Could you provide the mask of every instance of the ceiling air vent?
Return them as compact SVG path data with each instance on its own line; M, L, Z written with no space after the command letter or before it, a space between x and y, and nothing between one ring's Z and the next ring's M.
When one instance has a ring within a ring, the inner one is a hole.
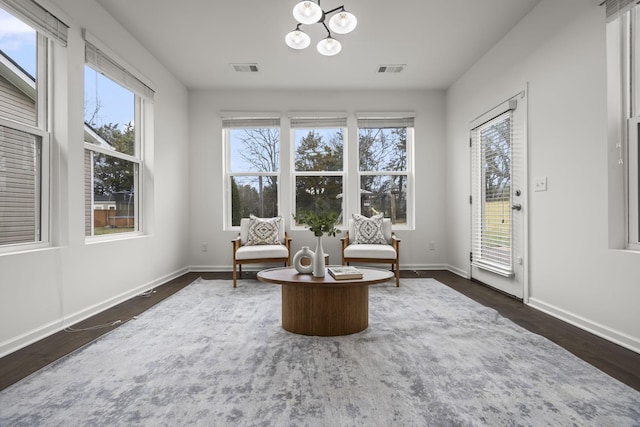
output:
M387 64L383 65L379 65L377 71L379 73L398 73L402 71L406 65L407 64Z
M235 72L249 72L254 73L259 71L257 63L238 63L234 64L231 64L231 65Z

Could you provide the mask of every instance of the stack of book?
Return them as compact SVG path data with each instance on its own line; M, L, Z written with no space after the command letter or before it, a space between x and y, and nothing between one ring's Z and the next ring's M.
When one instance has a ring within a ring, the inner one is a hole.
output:
M337 267L328 267L328 270L332 277L337 280L358 279L364 278L361 271L354 267L348 266L339 266Z

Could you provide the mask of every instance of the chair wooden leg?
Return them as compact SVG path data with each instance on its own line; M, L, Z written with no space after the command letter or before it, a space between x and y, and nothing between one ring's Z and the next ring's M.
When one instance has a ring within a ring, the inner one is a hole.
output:
M399 266L398 264L395 268L396 283L396 287L399 287L400 285L400 271Z
M233 266L233 287L236 288L236 273L237 265L234 261Z

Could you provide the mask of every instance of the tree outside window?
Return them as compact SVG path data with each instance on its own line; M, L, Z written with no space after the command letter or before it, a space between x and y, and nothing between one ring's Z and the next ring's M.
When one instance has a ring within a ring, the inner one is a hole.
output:
M393 224L408 224L408 181L409 175L408 152L408 138L412 133L413 119L358 119L359 146L360 210L363 215L370 216L381 213L386 217L391 219Z
M280 165L280 133L278 119L224 119L223 125L228 156L227 161L227 173L230 196L230 217L232 226L239 226L241 219L254 215L260 217L273 217L278 215L278 181Z
M294 146L294 169L293 176L295 188L295 211L297 216L304 212L321 210L336 212L338 216L338 225L343 224L344 167L344 147L346 119L336 118L323 120L305 119L292 119L291 123Z
M408 224L410 207L412 203L410 191L411 156L413 139L413 118L359 121L359 158L352 166L352 176L360 182L360 195L346 195L346 185L349 174L345 160L347 121L346 117L310 118L292 116L290 120L291 175L282 181L280 163L281 138L279 118L223 118L223 132L225 156L226 214L227 226L240 226L240 220L252 214L261 217L272 217L280 214L278 203L280 186L284 185L293 192L292 209L287 214L295 218L308 211L332 211L338 214L338 226L345 226L345 200L351 197L355 201L359 196L360 210L365 216L382 213L396 224Z
M138 231L138 206L136 193L138 172L140 168L139 143L136 130L136 104L140 102L135 94L87 65L85 69L85 184L88 188L86 192L86 214L85 235L92 236Z

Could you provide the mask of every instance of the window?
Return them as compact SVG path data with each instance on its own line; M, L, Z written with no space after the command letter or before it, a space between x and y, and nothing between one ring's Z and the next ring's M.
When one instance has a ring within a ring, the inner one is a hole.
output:
M321 210L339 212L338 224L343 225L344 197L344 178L345 174L344 157L346 118L305 118L293 117L290 122L293 145L293 161L294 203L296 215L304 212Z
M393 224L409 225L412 198L411 181L411 155L412 151L414 119L410 117L390 118L378 118L358 117L358 142L360 190L360 210L363 215L369 216L380 213L391 219Z
M143 146L145 111L145 103L153 100L153 91L90 41L85 42L85 103L84 126L85 148L85 236L94 236L141 231L141 211L142 183L140 177L143 166Z
M623 240L625 248L640 250L640 156L639 152L640 100L640 12L635 1L627 0L606 1L607 27L607 47L609 74L609 110L612 123L617 123L616 129L610 134L610 144L616 148L609 151L618 157L609 163L617 163L618 169L612 168L610 172L611 187L621 192L620 203L623 207L621 215L617 206L610 206L611 218L616 218L618 223L624 217L622 233L617 231L615 225L610 224L610 232L615 236L622 235L623 239L612 238L613 241Z
M278 188L280 169L280 119L275 117L252 118L228 117L223 119L223 138L225 150L225 156L226 218L227 227L240 226L240 219L247 217L252 214L259 217L270 217L277 216L279 211L278 204L279 197Z
M47 75L50 41L66 46L67 27L54 16L31 0L0 0L0 90L0 251L12 251L20 247L31 247L48 243L49 237L49 153L50 135L47 120L48 113L47 108L48 86Z

